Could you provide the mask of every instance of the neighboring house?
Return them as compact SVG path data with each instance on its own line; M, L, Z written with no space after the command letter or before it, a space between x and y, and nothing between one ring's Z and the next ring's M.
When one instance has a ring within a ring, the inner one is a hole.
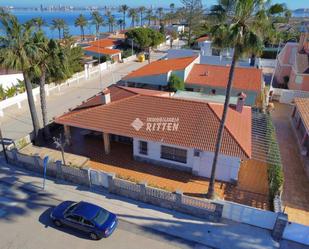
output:
M207 94L220 95L225 95L229 76L230 66L223 66L200 64L195 64L189 74L185 82L186 89L192 91L202 92ZM236 97L243 91L247 96L245 104L252 106L256 104L257 98L261 93L262 89L264 88L264 84L262 70L252 67L236 67L235 70L233 82L233 87L232 91L231 96Z
M309 177L309 99L307 98L295 98L295 106L292 115L292 122L300 147L302 156L304 156L306 164L306 170Z
M99 57L100 56L106 56L110 57L112 61L116 62L121 61L121 50L115 49L119 43L119 41L115 39L102 39L98 40L89 42L86 46L84 44L83 47L84 50L86 55L91 56Z
M174 74L181 78L182 80L186 80L190 71L194 64L199 61L199 56L194 56L192 57L186 57L167 60L163 60L155 61L140 68L132 72L123 78L121 82L129 86L143 87L155 89L161 89L167 87L170 75Z
M278 55L277 66L275 72L275 77L276 81L280 84L287 85L288 89L295 90L309 91L309 34L308 27L303 26L301 30L301 34L299 43L288 42Z
M55 122L64 125L66 140L70 140L70 127L76 127L82 129L86 132L93 131L97 133L102 133L102 153L110 154L111 142L124 141L132 145L133 157L137 160L147 162L155 165L174 168L190 172L193 174L205 177L210 177L212 164L215 148L216 136L223 110L223 104L172 98L165 92L114 86L105 90L98 96L91 99L78 108L57 118ZM251 108L245 106L241 98L235 106L229 107L217 168L216 179L234 183L238 178L238 174L242 160L248 160L251 156Z

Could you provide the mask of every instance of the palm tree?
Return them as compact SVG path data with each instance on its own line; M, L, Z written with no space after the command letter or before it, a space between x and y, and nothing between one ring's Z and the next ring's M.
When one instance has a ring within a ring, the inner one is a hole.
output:
M58 30L59 40L61 39L61 30L64 30L66 25L65 20L60 18L55 18L57 19L53 19L52 22L51 29L53 30L57 29Z
M126 5L121 5L119 8L119 12L123 13L123 27L125 30L126 26L126 13L129 9L130 8Z
M174 13L175 5L176 4L172 3L169 5L171 13Z
M148 21L148 26L152 25L151 24L152 19L153 21L153 14L152 9L147 9L145 13L147 15L145 17Z
M212 30L213 40L213 44L221 48L233 48L234 50L232 61L230 68L225 100L223 112L217 136L215 148L215 152L212 166L210 182L207 194L209 198L213 199L215 195L214 187L215 183L216 171L218 157L221 147L223 135L230 99L234 75L235 67L239 58L243 55L259 51L262 46L262 41L261 36L264 23L266 19L264 0L239 0L231 1L219 0L217 5L212 7L211 12L214 16L217 16L217 24L213 26Z
M131 19L131 26L134 27L135 27L135 22L138 16L137 11L135 8L131 8L130 10L129 8L129 16Z
M113 32L114 31L114 27L116 23L116 20L113 15L110 14L108 17L107 22L109 26L109 32Z
M84 32L84 28L87 24L88 23L86 18L81 14L76 18L75 23L75 27L80 27L81 31L81 36L83 41L85 36Z
M103 26L104 24L104 20L100 13L97 11L95 11L91 13L92 19L92 21L95 26L96 32L96 36L98 36L99 32L100 26Z
M156 12L157 12L160 24L162 23L163 12L163 8L161 7L159 7Z
M141 6L137 9L140 15L140 25L142 28L143 24L143 15L146 9L144 6Z
M119 25L119 30L122 30L123 29L123 25L124 25L123 19L118 19L117 22L118 27Z
M38 49L34 43L31 36L33 30L28 25L24 25L20 24L16 17L8 14L4 12L0 12L0 20L2 28L3 36L0 36L0 43L3 46L0 50L0 64L5 68L22 71L25 83L29 108L33 126L34 131L33 133L35 142L38 142L40 126L35 106L32 89L32 85L30 79L30 72L34 66L34 62L38 54Z
M47 26L47 24L43 18L41 17L37 17L39 18L35 18L35 25L37 26L38 30L42 30L43 25L44 26Z

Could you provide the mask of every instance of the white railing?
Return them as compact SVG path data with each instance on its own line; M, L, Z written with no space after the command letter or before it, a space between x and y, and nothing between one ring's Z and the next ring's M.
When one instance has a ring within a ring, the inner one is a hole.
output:
M200 199L194 198L187 196L184 195L182 198L182 203L186 205L195 207L202 208L214 211L216 207L215 205L211 203L206 200L202 200Z
M146 195L148 195L155 198L163 199L169 201L175 201L175 195L173 193L158 189L154 188L148 187L146 189Z

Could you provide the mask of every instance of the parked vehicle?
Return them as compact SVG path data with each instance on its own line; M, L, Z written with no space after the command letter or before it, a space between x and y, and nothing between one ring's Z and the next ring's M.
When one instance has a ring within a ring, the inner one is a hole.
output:
M110 236L116 228L118 223L118 220L116 215L96 205L89 203L83 201L78 203L71 201L64 201L54 208L51 213L50 216L56 226L59 227L63 225L79 230L88 234L92 240L97 240L106 237Z

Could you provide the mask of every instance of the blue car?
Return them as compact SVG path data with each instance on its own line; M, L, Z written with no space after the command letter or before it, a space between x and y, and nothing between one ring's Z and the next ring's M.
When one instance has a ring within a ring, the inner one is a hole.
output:
M78 203L70 201L64 201L53 209L50 215L50 217L56 226L59 227L63 225L74 228L83 232L88 233L91 239L96 240L106 237L110 236L116 228L118 223L118 220L116 215L96 205L89 203L83 201Z

